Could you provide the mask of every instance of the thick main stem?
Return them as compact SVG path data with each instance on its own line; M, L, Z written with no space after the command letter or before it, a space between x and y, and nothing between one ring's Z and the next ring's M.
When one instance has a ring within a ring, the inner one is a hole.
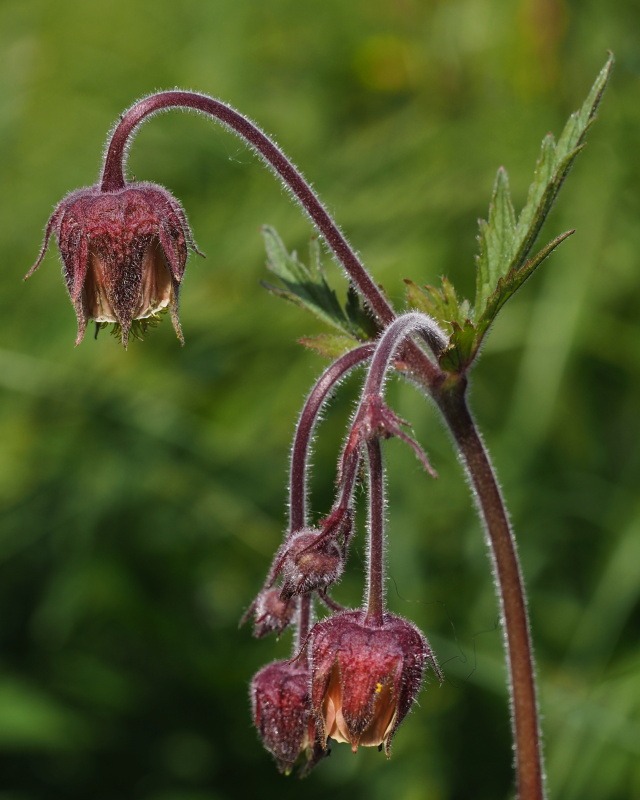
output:
M464 383L460 383L451 389L436 395L436 399L456 442L468 473L486 529L490 545L504 625L509 672L512 718L518 791L518 800L545 800L544 782L533 657L524 587L513 536L500 490L488 456L466 403Z
M367 441L367 449L369 465L369 532L367 601L366 624L376 626L383 626L385 601L384 586L384 518L385 510L384 487L384 474L380 442L377 437Z

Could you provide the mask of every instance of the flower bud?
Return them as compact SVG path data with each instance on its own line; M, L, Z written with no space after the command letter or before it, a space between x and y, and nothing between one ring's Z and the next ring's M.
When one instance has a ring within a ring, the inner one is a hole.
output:
M278 587L261 591L254 602L249 614L254 620L253 634L257 638L261 638L273 632L278 636L291 624L296 612L296 600L292 598L286 600L281 598L281 592Z
M309 673L307 669L296 662L276 661L262 668L253 678L250 688L250 694L253 720L264 746L274 757L279 770L286 774L290 773L295 763L303 753L309 758L312 754L315 730L309 707Z
M388 756L392 737L412 705L421 687L425 666L429 665L442 680L438 665L426 639L414 625L396 615L385 613L382 626L369 625L364 611L344 611L318 623L311 630L308 643L311 673L311 707L317 722L319 735L323 744L330 737L337 741L350 743L354 753L360 745L384 747Z
M344 561L341 549L333 538L320 531L306 529L292 536L286 545L285 553L282 562L283 584L280 596L286 598L316 590L324 591L341 577L344 567Z
M126 347L133 321L142 319L141 328L168 307L179 340L183 340L177 312L179 288L183 277L189 246L196 250L183 208L177 200L162 187L147 183L133 183L118 191L104 192L96 186L78 190L62 200L49 220L40 254L28 277L38 268L44 256L51 233L56 235L63 263L63 275L76 313L78 325L77 344L82 340L89 320L100 323L116 323Z

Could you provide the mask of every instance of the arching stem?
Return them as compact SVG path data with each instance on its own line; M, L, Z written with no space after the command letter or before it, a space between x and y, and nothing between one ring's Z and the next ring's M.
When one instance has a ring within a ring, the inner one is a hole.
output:
M124 169L128 144L132 134L144 119L156 113L174 108L183 108L199 111L215 119L240 137L272 168L312 220L360 293L383 326L396 317L393 308L377 286L318 197L299 171L272 140L254 123L227 104L203 94L181 91L166 91L142 99L132 106L121 118L112 133L107 147L101 180L101 189L106 192L119 190L125 187Z
M346 353L331 364L320 377L309 394L299 418L291 452L289 491L289 529L291 533L304 528L307 524L308 467L310 447L314 431L324 405L338 383L353 369L368 359L374 351L375 344L369 343L360 346Z

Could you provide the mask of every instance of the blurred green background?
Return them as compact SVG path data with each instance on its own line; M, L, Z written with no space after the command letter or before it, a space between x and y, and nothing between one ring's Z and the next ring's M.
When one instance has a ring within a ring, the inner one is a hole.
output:
M125 353L107 333L74 349L75 322L54 249L27 285L20 280L35 258L46 218L62 194L95 181L106 134L123 109L145 93L176 86L200 90L232 102L273 134L315 186L377 278L402 306L402 277L429 283L446 273L463 293L472 293L477 217L485 215L495 170L507 167L516 203L522 206L542 137L580 105L611 48L618 62L597 122L553 212L545 237L575 226L577 232L505 310L475 371L471 399L509 501L527 582L540 683L550 796L558 800L637 800L640 796L640 266L640 13L636 1L498 0L142 1L0 0L0 249L4 274L0 299L0 800L223 800L245 797L428 800L501 800L513 794L501 634L484 540L452 448L432 408L407 384L390 386L392 405L411 421L440 474L438 482L425 479L412 455L398 442L389 442L389 606L417 622L432 641L447 678L441 689L431 681L396 738L392 759L341 745L304 783L280 777L251 727L246 685L259 666L290 651L289 639L255 641L237 622L256 591L284 527L289 442L303 396L325 362L295 342L322 329L315 321L260 288L265 273L260 224L275 225L291 249L304 253L311 229L266 169L233 137L193 114L165 114L144 127L131 150L129 175L167 185L184 203L206 261L192 257L182 294L183 349L167 321ZM330 506L335 457L358 386L352 379L328 412L316 446L313 508L318 515ZM349 573L334 595L346 605L360 601L363 535L354 544Z

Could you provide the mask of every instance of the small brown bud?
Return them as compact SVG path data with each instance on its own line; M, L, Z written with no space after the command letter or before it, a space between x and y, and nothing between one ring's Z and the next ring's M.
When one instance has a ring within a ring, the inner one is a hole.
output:
M283 583L281 595L286 598L316 590L323 591L339 580L343 572L344 562L342 551L334 539L321 531L307 529L294 534L287 543L282 563Z
M265 589L258 595L250 612L254 620L253 634L257 638L261 638L273 632L278 636L291 624L296 612L296 600L292 598L286 600L281 597L281 592L279 588Z

